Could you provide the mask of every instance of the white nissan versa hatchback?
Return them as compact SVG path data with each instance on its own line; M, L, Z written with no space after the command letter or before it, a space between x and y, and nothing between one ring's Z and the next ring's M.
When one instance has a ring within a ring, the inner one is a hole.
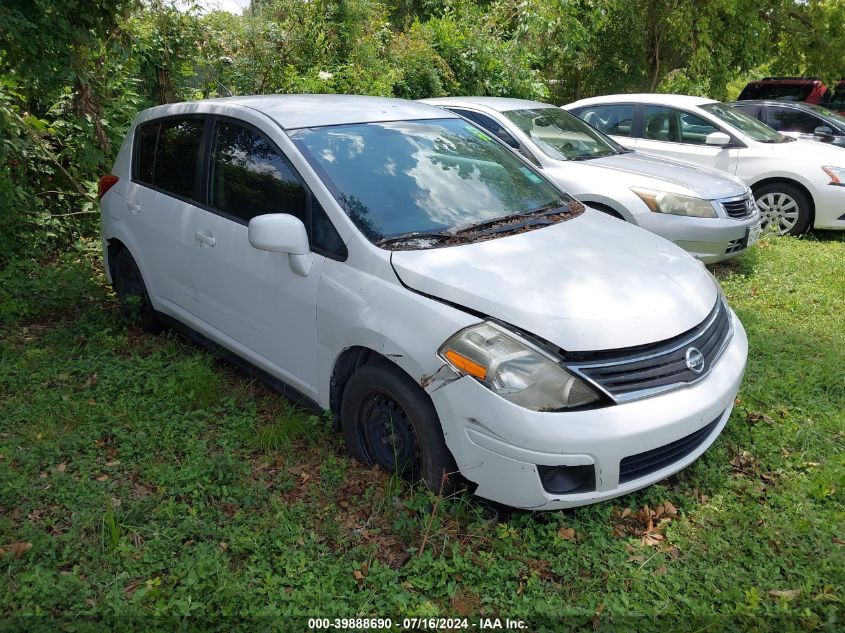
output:
M151 331L162 321L184 325L336 415L354 457L424 482L435 491L451 491L460 475L476 485L476 495L519 508L556 509L602 501L648 485L690 464L710 446L726 424L744 372L748 343L742 326L704 266L669 241L581 205L495 139L463 119L434 106L386 98L312 95L242 97L160 106L140 113L126 138L111 174L100 180L105 267L122 302Z

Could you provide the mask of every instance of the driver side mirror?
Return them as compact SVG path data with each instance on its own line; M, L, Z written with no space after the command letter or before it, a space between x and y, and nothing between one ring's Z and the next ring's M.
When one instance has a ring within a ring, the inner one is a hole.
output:
M831 127L825 126L819 126L814 129L814 135L818 137L827 141L831 140L835 136Z
M258 250L288 254L291 270L304 277L309 274L313 260L311 252L306 229L302 221L292 215L283 213L276 213L257 216L251 219L248 225L248 238L251 245Z
M711 133L706 136L705 142L707 145L718 146L725 146L731 143L731 137L723 132L717 131Z

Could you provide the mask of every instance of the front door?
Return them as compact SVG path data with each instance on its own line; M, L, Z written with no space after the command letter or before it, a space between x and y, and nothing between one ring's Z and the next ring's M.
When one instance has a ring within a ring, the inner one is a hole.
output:
M194 310L207 335L312 398L317 394L317 358L316 303L324 256L313 253L314 263L305 277L291 270L288 255L257 250L248 241L248 222L254 216L272 213L288 213L307 221L309 195L299 178L277 148L259 130L225 119L217 119L211 139L207 206L195 210L191 225L193 239L192 276L198 294Z
M738 149L707 145L706 138L709 133L723 131L701 116L666 106L647 105L643 107L643 123L642 138L638 139L637 150L652 153L706 167L719 169L734 175L737 169Z

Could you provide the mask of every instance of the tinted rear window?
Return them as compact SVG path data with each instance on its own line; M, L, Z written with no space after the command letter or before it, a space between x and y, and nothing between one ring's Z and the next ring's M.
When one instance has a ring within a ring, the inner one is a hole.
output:
M748 84L742 91L739 96L739 100L758 99L789 100L790 101L803 101L807 99L813 90L813 83L808 83L804 84L798 83L782 84L766 83Z
M147 123L140 126L137 131L137 144L134 179L140 182L151 184L153 183L153 175L156 147L159 129L159 123L157 122Z
M155 158L153 185L158 188L177 195L188 198L193 196L196 182L197 160L205 120L194 118L189 119L170 119L162 121Z

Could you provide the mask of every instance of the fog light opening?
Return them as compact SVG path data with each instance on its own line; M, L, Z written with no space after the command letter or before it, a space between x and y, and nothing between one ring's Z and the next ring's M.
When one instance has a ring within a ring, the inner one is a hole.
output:
M595 491L595 470L593 465L583 465L581 466L537 466L540 478L545 491L554 494L568 494Z

